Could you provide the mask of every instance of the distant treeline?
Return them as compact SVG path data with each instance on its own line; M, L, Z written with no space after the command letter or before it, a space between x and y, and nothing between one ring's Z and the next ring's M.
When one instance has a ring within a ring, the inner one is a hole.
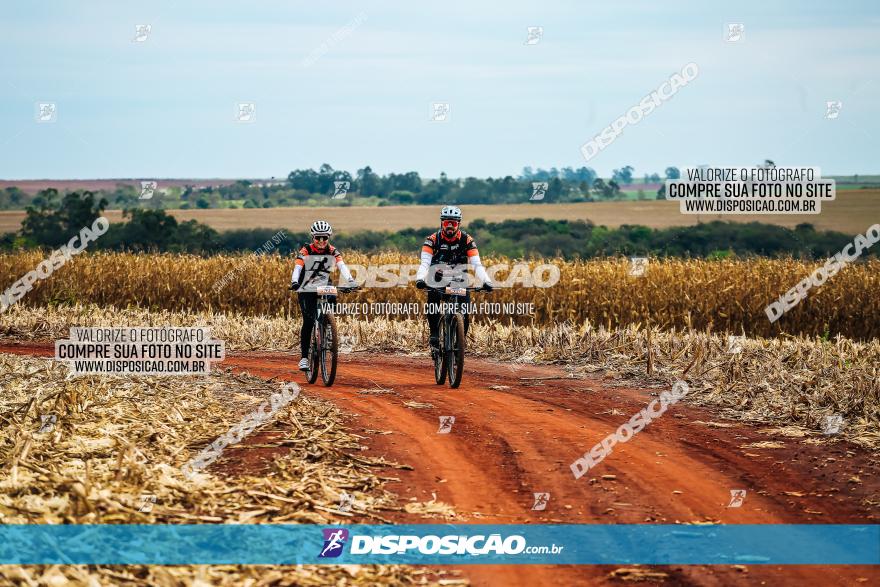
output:
M489 222L477 219L463 226L476 239L483 256L502 255L516 258L559 256L569 259L619 255L682 256L719 258L729 256L791 256L818 259L831 256L852 241L853 235L828 231L816 231L811 224L802 224L793 229L759 223L734 223L715 221L694 226L653 229L635 224L613 229L586 221L532 219ZM311 238L307 233L287 233L279 240L278 228L247 229L219 232L194 220L181 222L162 210L134 209L124 212L125 222L112 224L107 232L90 246L90 250L101 250L211 253L261 250L266 243L272 242L271 253L289 254ZM21 231L0 236L0 248L7 249L34 247L55 248L65 243L83 227L88 226L106 208L106 202L88 193L72 193L39 208L29 207ZM412 251L415 256L425 236L438 228L427 227L393 232L363 231L333 235L333 243L343 251L352 249L364 252L387 250Z
M199 188L195 186L165 187L159 179L156 192L148 199L141 200L141 190L131 185L120 184L113 191L101 191L96 194L107 201L107 206L112 209L126 209L134 206L159 209L260 208L311 205L349 206L354 205L381 205L436 204L452 201L462 204L573 202L614 199L622 196L622 190L642 190L641 197L648 199L656 198L657 185L663 178L655 173L636 178L632 166L614 170L612 177L606 180L599 177L593 169L586 167L543 170L526 167L519 176L450 179L443 172L438 179L424 180L416 171L378 175L368 165L353 174L324 165L317 169L296 169L284 180L255 183L243 180L224 186ZM39 207L62 195L52 188L31 195L16 187L0 189L0 209L23 209L29 206ZM665 173L665 177L679 177L678 169L670 166ZM542 199L530 200L535 192L535 182L540 184Z
M613 170L611 177L602 178L590 167L537 168L525 167L517 176L449 178L444 172L437 179L424 179L416 172L376 174L369 165L352 173L324 164L318 169L296 169L283 178L255 182L244 180L221 186L168 186L160 179L151 195L132 185L120 184L113 190L100 190L96 195L106 200L108 208L124 210L129 208L170 209L263 208L301 206L379 206L415 204L432 205L454 202L461 205L472 204L550 203L599 201L623 199L665 199L661 184L666 179L677 179L682 175L677 167L667 167L662 174L651 172L638 173L630 164ZM23 209L29 206L38 207L65 195L52 188L31 195L17 187L0 188L0 210ZM840 183L859 184L864 188L879 185L876 176L856 176L850 181L841 179ZM772 160L765 160L763 166L776 166Z

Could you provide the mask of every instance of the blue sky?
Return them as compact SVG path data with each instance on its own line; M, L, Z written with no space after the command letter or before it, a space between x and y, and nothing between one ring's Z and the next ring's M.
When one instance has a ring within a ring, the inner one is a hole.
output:
M880 6L875 2L738 2L706 7L704 2L344 2L216 2L45 2L6 3L0 33L0 178L219 177L279 177L298 167L317 167L324 162L351 172L368 164L381 173L415 170L430 178L445 170L452 177L515 175L524 167L592 166L602 175L629 163L640 175L674 165L752 165L771 157L780 165L819 166L825 174L878 173L880 146ZM585 162L579 147L691 60L699 65L700 76L589 162ZM237 102L255 102L257 121L245 125L234 120ZM36 123L35 103L57 103L57 122ZM428 120L432 102L449 102L451 110L447 123ZM725 23L744 23L742 42L724 42ZM544 36L536 45L525 45L528 26L543 26ZM828 100L843 102L838 119L824 118ZM145 42L133 42L136 23L153 27ZM358 18L363 22L348 32L337 32Z

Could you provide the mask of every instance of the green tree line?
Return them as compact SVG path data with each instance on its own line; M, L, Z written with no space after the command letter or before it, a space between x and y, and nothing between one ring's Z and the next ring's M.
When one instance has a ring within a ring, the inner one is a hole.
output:
M753 255L775 257L788 255L813 259L826 258L841 250L854 237L840 232L818 231L810 224L802 224L793 229L761 223L737 223L714 221L698 225L655 229L637 225L626 225L616 228L594 225L591 221L531 219L492 222L476 219L463 227L475 237L484 256L501 255L517 258L559 256L570 259L622 255L716 257ZM258 228L219 232L194 220L181 222L163 210L131 209L123 212L124 222L112 224L107 232L91 245L89 249L146 252L190 252L208 255L223 252L257 251L280 231L276 228ZM41 205L29 207L20 231L0 236L0 248L7 250L37 247L54 248L66 242L83 227L88 226L108 207L105 199L91 192L73 193L61 196L56 193ZM333 243L343 251L353 249L364 252L388 250L412 251L415 256L425 236L437 227L393 231L362 231L334 235ZM272 248L272 253L289 254L310 240L308 232L285 232L286 238Z
M437 179L424 179L415 171L378 175L368 165L353 174L324 164L318 169L295 169L283 180L259 183L243 180L224 186L197 188L193 186L164 188L159 180L158 191L150 200L140 200L140 190L132 185L120 184L113 190L103 190L96 193L112 210L137 207L172 209L202 209L227 207L260 208L311 205L380 205L436 204L452 201L462 204L479 204L581 202L621 198L625 190L634 186L652 187L641 194L646 198L655 197L656 185L663 180L658 174L645 174L641 183L636 183L633 167L629 166L614 170L611 178L601 179L592 168L533 169L527 166L519 176L450 179L444 172ZM0 209L20 209L43 206L58 195L55 189L44 190L36 194L29 194L16 186L0 190ZM541 200L529 200L535 191L535 183L547 184ZM344 197L335 200L332 196L339 193L337 185L347 186ZM666 177L677 177L678 169L671 167L666 170Z

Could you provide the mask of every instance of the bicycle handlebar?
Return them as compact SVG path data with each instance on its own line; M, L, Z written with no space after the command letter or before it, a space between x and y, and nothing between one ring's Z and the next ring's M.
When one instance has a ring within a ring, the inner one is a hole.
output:
M438 287L434 287L426 284L425 289L429 291L439 291L445 293L446 286ZM481 291L487 291L483 285L479 287L471 287L457 288L460 289L464 289L467 291L472 291L476 292Z
M360 285L354 285L350 286L334 286L338 293L350 293L361 289ZM317 293L317 291L315 290L308 291L304 290L301 287L296 289L289 288L289 291L299 293ZM334 295L330 294L322 293L318 295Z

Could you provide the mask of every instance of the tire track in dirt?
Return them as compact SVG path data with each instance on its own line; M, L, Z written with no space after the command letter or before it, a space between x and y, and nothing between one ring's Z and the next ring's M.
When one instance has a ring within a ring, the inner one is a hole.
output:
M342 356L338 379L332 388L305 385L305 390L332 401L353 415L352 428L392 430L394 434L373 436L369 454L412 465L415 471L394 471L401 483L388 486L404 498L430 499L433 493L471 523L620 523L716 521L726 523L861 523L880 519L863 500L878 497L878 467L866 453L848 445L805 446L800 439L771 437L752 427L732 423L730 428L711 428L693 422L718 420L710 411L678 404L640 433L636 439L617 447L597 468L575 481L568 464L650 401L652 391L610 387L597 380L524 381L520 378L563 377L563 370L550 367L519 367L468 359L464 383L458 390L435 385L428 358L378 356L359 353ZM751 584L759 577L774 585L801 584L822 580L830 584L858 584L855 579L878 575L877 569L848 567L749 567L746 573L724 566L680 566L660 568L671 575L672 584ZM593 584L606 582L610 567L509 567L511 573L487 567L462 567L475 584L533 585L545 581ZM234 364L255 373L301 380L288 356L234 356ZM552 494L546 512L531 511L534 491ZM731 488L748 490L742 508L728 508ZM451 434L438 434L439 416L456 416ZM748 448L749 444L771 440L784 443L784 449ZM392 388L395 394L360 393L375 387ZM865 481L847 488L846 480L860 473ZM402 514L395 521L418 523L426 520ZM433 408L408 408L405 401L433 404ZM506 385L510 389L492 390L489 385ZM815 468L831 468L818 475ZM794 498L784 492L804 494Z
M293 356L277 353L228 354L224 365L259 376L298 381L305 392L332 401L348 414L351 431L365 436L366 454L413 466L413 471L389 469L380 474L401 479L386 486L406 500L428 501L433 497L452 505L463 523L666 523L713 521L727 523L875 523L879 522L880 474L876 456L845 442L834 441L819 445L804 444L804 440L764 434L758 428L731 421L714 428L699 423L720 420L709 410L678 403L629 442L617 445L608 457L581 479L575 480L568 465L649 402L659 390L613 387L598 379L566 379L560 367L515 366L468 358L462 386L457 390L435 385L429 358L358 353L341 355L337 381L332 388L305 384ZM877 567L813 566L677 566L649 567L670 574L666 584L725 585L801 585L805 584L860 585L880 579ZM459 566L474 585L610 584L611 566L491 566ZM731 488L748 490L742 507L727 508ZM545 511L532 511L533 491L552 495ZM397 523L441 522L402 512L390 517ZM451 434L438 434L439 416L456 416ZM45 354L46 346L18 346L20 352ZM777 450L750 445L768 440L783 444ZM407 407L403 402L419 402L433 407ZM391 430L392 435L371 434L368 430ZM0 352L14 352L15 347L0 347Z

